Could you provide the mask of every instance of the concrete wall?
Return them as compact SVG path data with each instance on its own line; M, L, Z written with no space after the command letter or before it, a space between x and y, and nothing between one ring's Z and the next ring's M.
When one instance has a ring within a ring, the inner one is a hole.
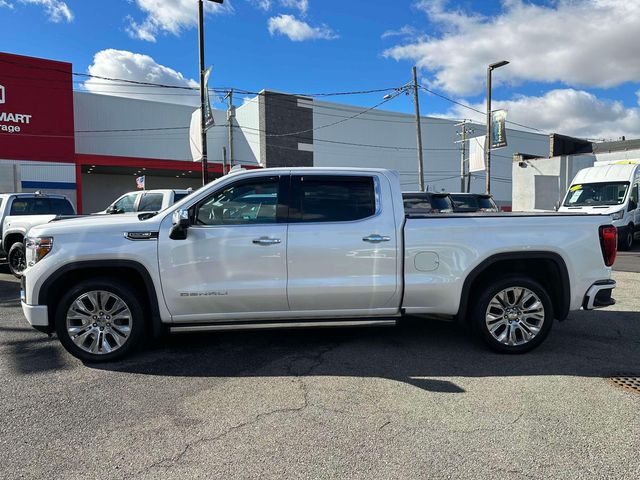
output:
M515 161L512 166L513 186L512 192L513 196L513 211L552 210L556 202L563 200L566 192L575 176L579 170L593 166L595 161L640 160L640 150L632 149L624 151L562 156L547 158L537 158L520 162L527 167L520 166L519 162ZM556 180L557 187L552 193L548 187Z
M32 193L38 191L43 193L65 195L76 207L76 190L75 165L66 163L54 162L7 160L0 160L0 193L19 192Z
M189 145L189 127L193 108L189 106L80 92L74 92L75 137L76 153L192 161ZM207 144L211 161L222 161L222 146L227 143L226 124L226 111L213 110L214 118L216 126L209 130ZM141 129L169 128L171 130L141 130Z
M93 213L103 210L117 198L121 195L128 192L136 190L135 181L135 176L129 175L89 174L82 174L83 194L83 213ZM191 187L196 189L202 186L200 179L179 178L169 177L147 176L146 181L147 190L167 188L184 189Z

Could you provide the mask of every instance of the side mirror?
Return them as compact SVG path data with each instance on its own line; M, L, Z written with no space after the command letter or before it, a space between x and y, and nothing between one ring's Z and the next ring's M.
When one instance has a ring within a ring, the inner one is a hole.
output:
M118 213L118 209L113 205L111 205L106 209L106 213L109 214L113 214Z
M554 206L555 211L558 211L559 209L561 204L560 201L557 201Z
M175 240L183 240L187 238L187 230L190 224L189 213L188 209L179 209L174 212L172 218L172 226L169 237Z

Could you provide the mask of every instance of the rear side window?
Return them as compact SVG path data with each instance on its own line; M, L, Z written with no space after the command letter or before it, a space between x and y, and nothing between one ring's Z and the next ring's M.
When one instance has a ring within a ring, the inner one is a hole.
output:
M470 195L460 196L451 195L454 205L459 208L473 208L475 209L479 208L478 203L476 197Z
M162 209L163 193L150 193L148 194L144 194L139 203L138 210L142 212L153 211L158 211Z
M59 198L52 198L49 200L50 204L50 213L54 214L65 215L73 215L75 213L71 204L68 200Z
M497 206L493 200L493 199L486 197L479 197L478 200L478 204L479 208L484 209L497 209Z
M174 193L174 203L176 203L184 198L190 194L188 193Z
M308 175L309 176L294 176L290 217L292 221L311 222L337 222L358 220L374 215L376 210L374 182L373 177Z

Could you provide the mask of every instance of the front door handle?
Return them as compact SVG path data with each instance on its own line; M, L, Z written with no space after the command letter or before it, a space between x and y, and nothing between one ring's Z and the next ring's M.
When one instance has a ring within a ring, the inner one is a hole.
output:
M277 238L265 237L261 237L256 239L255 240L254 238L253 243L259 245L270 245L279 244L281 243L281 239Z
M377 234L372 234L368 236L363 238L362 240L366 242L375 243L390 241L390 237Z

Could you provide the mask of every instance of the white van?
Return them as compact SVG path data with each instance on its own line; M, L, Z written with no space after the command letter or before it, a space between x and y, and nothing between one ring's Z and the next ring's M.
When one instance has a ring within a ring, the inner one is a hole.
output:
M638 207L640 176L640 161L634 160L623 160L621 161L605 161L595 162L593 167L582 169L576 174L558 211L563 212L581 212L593 214L610 214L618 232L620 250L628 250L632 247L635 233L640 232L640 211Z

